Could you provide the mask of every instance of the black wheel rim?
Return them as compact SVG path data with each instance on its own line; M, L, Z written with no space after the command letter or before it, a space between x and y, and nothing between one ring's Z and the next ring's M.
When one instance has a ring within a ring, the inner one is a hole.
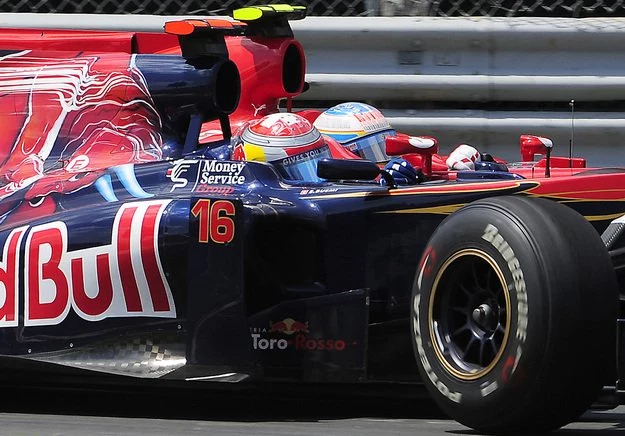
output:
M482 377L492 370L499 361L507 343L510 326L510 295L501 270L493 258L485 252L474 249L467 249L456 253L443 264L436 275L432 290L429 306L429 327L432 343L439 360L450 374L462 380L474 380Z

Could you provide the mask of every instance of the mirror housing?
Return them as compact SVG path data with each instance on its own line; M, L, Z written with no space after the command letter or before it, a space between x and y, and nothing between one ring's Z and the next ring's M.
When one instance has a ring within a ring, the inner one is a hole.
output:
M533 135L520 135L520 149L522 161L527 162L535 161L535 155L544 155L547 151L553 147L553 143L551 139L544 137Z
M438 152L438 142L436 138L428 136L411 136L399 133L395 136L390 136L386 137L386 154L389 156L398 156L415 153L422 156L423 167L422 170L426 176L431 176L432 172L432 155Z
M334 181L339 180L373 180L381 173L381 169L373 162L367 160L355 159L338 159L324 158L318 162L317 171L318 177L328 180Z
M411 136L399 133L395 136L390 136L386 137L386 154L389 156L399 156L405 154L417 153L420 154L427 152L431 154L438 152L438 142L435 137L425 136Z
M550 177L551 153L553 146L552 140L548 138L532 135L520 135L520 149L523 161L534 161L537 154L544 154L546 159L545 166L545 177Z

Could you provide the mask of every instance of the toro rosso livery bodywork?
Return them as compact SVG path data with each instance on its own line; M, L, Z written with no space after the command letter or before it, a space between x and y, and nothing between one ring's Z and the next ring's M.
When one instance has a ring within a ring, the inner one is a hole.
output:
M446 412L467 425L490 432L552 429L568 422L590 405L605 384L619 390L614 366L618 311L617 284L625 209L625 171L618 169L587 169L581 160L556 158L495 173L433 169L429 152L417 149L411 161L426 168L423 182L403 188L373 180L386 174L373 162L325 159L317 171L323 182L285 181L270 164L223 159L234 125L276 110L278 99L293 97L305 89L303 50L293 38L286 18L302 18L302 9L278 6L245 10L233 19L191 20L168 23L167 34L3 30L0 81L3 124L0 175L0 353L5 363L31 364L39 369L190 381L312 381L317 382L422 381ZM348 157L334 144L333 157Z

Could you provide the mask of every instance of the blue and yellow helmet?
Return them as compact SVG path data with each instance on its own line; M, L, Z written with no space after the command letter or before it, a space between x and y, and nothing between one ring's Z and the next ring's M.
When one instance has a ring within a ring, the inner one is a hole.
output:
M314 125L321 133L334 139L347 149L365 159L380 163L390 159L385 152L385 137L394 136L395 132L379 110L365 103L347 102L335 106L325 111L315 120Z

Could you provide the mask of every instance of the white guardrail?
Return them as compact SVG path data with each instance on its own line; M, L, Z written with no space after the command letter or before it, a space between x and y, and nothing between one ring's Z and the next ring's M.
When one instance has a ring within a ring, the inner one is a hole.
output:
M383 109L395 129L408 133L437 136L444 152L463 142L508 159L518 159L518 138L520 134L531 133L553 138L557 154L568 154L569 139L574 125L574 154L586 156L593 165L625 165L625 112L575 112L573 119L569 101L584 102L586 109L596 102L625 100L625 57L621 52L625 42L625 18L584 19L532 18L350 17L309 17L291 23L297 38L302 42L307 54L307 80L311 85L310 90L298 99L301 105L308 101L385 101L385 107L423 107L423 103L448 102L447 107L453 107L453 102L480 102L484 108L493 103L506 108L501 102L533 102L561 103L561 110L540 111ZM118 15L0 14L0 27L14 27L155 31L161 31L164 22L182 17Z
M299 99L310 100L351 100L384 101L386 107L410 107L410 101L420 108L429 102L449 102L446 107L453 107L452 102L480 102L482 107L511 107L514 102L548 102L550 111L454 110L382 110L393 126L400 131L438 137L442 151L449 151L459 143L467 143L510 160L519 159L518 135L530 133L548 136L554 140L555 153L568 155L569 141L573 135L573 154L587 157L591 165L625 165L625 112L572 112L569 101L584 102L584 108L595 107L592 102L625 100L625 57L622 53L625 41L625 19L484 18L398 17L329 18L310 17L302 21L292 23L296 37L302 42L307 54L307 78L312 88Z

